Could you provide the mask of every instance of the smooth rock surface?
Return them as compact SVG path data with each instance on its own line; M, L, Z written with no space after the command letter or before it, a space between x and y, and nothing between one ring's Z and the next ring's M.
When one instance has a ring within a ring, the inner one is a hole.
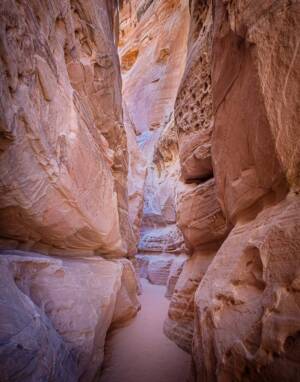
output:
M128 181L128 205L129 219L134 235L135 240L132 242L132 246L128 252L130 255L137 254L137 246L140 236L140 231L143 215L144 201L145 181L147 173L147 163L142 151L138 145L136 137L136 129L129 115L125 101L123 104L124 120L124 124L127 136L127 143L129 159Z
M181 273L183 269L184 265L188 258L188 256L184 254L185 255L179 255L174 259L170 268L169 275L167 280L165 297L170 298L171 298L174 292L176 284Z
M64 342L63 338L58 334L53 325L42 309L35 305L30 298L19 289L16 283L11 267L11 262L5 259L0 254L0 287L1 291L0 298L0 374L0 380L4 382L9 381L23 382L26 381L47 381L54 380L60 382L73 382L77 380L79 375L76 357L72 354L70 346ZM41 263L41 267L46 265Z
M285 180L283 167L278 158L276 144L270 123L270 119L266 110L266 105L269 101L265 99L262 90L263 86L261 82L258 70L258 63L260 59L257 52L257 46L249 40L246 25L241 27L242 32L233 29L234 17L231 13L236 4L228 7L228 11L222 1L217 1L214 16L215 20L213 40L213 61L212 72L214 116L215 120L212 145L214 169L216 180L217 196L226 215L231 221L235 221L242 213L268 194L282 192ZM264 12L267 12L268 6L254 7L246 10L242 4L241 11L246 19L255 17L257 24L260 25L259 17L263 17ZM279 72L273 80L278 81Z
M38 312L42 324L43 336L36 329L31 334L29 328L21 341L27 341L32 337L33 344L42 341L35 351L34 358L37 360L44 356L44 349L49 342L49 351L41 366L41 370L48 368L48 373L44 370L45 381L51 376L52 359L56 359L59 364L52 372L58 373L59 378L63 378L64 370L62 365L66 364L66 369L73 367L71 375L75 374L72 380L91 381L100 367L104 356L104 345L106 333L112 323L117 326L133 316L139 308L139 304L136 298L137 286L135 275L129 261L124 259L120 261L108 261L97 257L81 259L61 259L20 251L3 251L0 256L1 265L6 267L3 274L8 273L7 277L16 282L10 281L10 287L3 285L6 291L12 289L12 298L4 301L1 312L8 312L4 316L1 314L2 333L5 334L5 326L10 319L13 330L24 325L22 317L26 313L28 317L30 307L33 313ZM29 363L28 370L20 371L19 380L25 380L31 370L30 380L35 380L41 371L37 369L36 374ZM27 362L28 355L25 344L18 354L20 364ZM1 352L1 365L8 356L8 348L3 345ZM15 305L21 312L18 317L13 317ZM2 373L10 373L13 367L8 365ZM24 301L20 307L20 294ZM75 366L71 362L73 357Z
M164 126L172 112L177 90L183 69L185 57L189 15L187 2L183 0L169 0L147 1L132 0L123 2L120 11L120 34L119 49L123 82L123 96L126 101L131 119L139 132L156 129Z

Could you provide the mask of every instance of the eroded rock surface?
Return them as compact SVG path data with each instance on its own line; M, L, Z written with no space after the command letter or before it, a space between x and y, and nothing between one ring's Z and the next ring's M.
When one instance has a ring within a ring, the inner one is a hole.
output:
M255 381L262 378L267 381L276 380L287 381L298 380L300 371L299 358L299 331L300 327L299 312L299 287L300 217L300 198L292 195L276 206L267 208L257 216L256 220L235 227L215 257L196 293L196 330L194 342L194 364L197 374L197 381L213 381L219 378Z
M166 335L184 350L191 353L192 349L192 341L194 329L194 301L195 293L206 271L216 252L215 250L202 250L201 253L196 253L192 256L183 264L183 268L175 285L168 312L168 316L164 324L164 331Z
M46 380L50 380L52 375L57 375L57 380L84 381L92 381L104 358L104 344L107 331L111 325L119 325L135 315L140 306L136 298L138 288L134 271L128 260L110 261L95 257L81 259L53 258L28 252L16 251L5 251L0 254L1 270L2 301L0 322L2 337L0 350L1 372L5 378L15 374L16 381L35 380L42 377ZM28 341L32 344L29 350Z
M187 352L191 352L194 326L194 298L196 290L216 252L228 234L230 227L217 199L215 181L213 174L211 152L211 140L213 128L213 116L211 82L212 29L213 29L211 5L207 2L194 2L190 4L191 16L187 56L185 69L175 104L175 126L177 130L177 137L181 170L181 180L191 184L183 184L178 181L178 189L176 201L176 211L177 223L183 234L186 246L191 257L184 265L173 292L167 318L164 325L164 331L166 335Z
M49 319L41 309L33 303L31 299L19 289L14 278L15 276L10 268L10 262L3 260L1 255L1 260L0 270L1 274L0 283L1 293L0 302L1 306L0 327L0 337L1 341L0 352L0 358L1 362L0 371L0 377L1 381L29 381L38 380L49 381L50 374L53 379L59 382L65 381L70 382L77 380L78 376L78 367L76 361L76 357L72 354L71 349L57 332Z
M185 192L180 195L177 201L177 221L179 227L183 233L186 245L193 250L198 249L201 245L214 242L217 243L222 241L228 235L228 225L216 197L215 180L212 179L202 184L190 186L188 191Z
M124 87L123 96L127 103L130 116L138 131L142 132L159 128L164 126L172 112L177 90L183 69L186 49L186 40L189 15L187 2L182 0L160 0L152 1L124 0L120 10L120 39L119 43L120 57Z
M211 30L211 63L210 68L213 123L211 146L211 151L216 187L216 197L227 220L235 226L213 258L195 294L196 313L192 352L193 356L193 371L190 380L201 381L233 380L240 381L274 380L287 381L297 380L300 374L299 353L299 305L297 288L299 268L299 196L297 191L299 180L299 165L295 165L298 155L298 119L297 115L298 101L294 96L299 90L298 32L299 28L296 18L300 11L298 2L255 2L235 1L227 2L218 0L203 7L202 2L195 1L191 3L192 17L196 21L208 15L206 9L210 8L213 12L213 24Z
M213 123L213 118L211 78L212 30L213 26L212 21L212 8L210 2L198 1L193 0L190 5L191 18L188 42L188 50L185 69L179 90L177 95L175 107L175 120L178 131L179 154L183 178L187 181L192 181L196 179L205 179L211 177L213 173L211 154L211 138Z
M185 250L183 237L181 232L176 225L176 186L179 176L179 170L177 136L173 115L174 102L184 66L189 15L187 2L182 0L154 1L144 1L128 0L122 2L120 9L120 30L119 51L121 64L123 85L123 96L126 102L128 118L131 122L138 137L138 142L147 164L147 174L144 192L144 204L138 249L139 254L181 254ZM144 264L149 261L145 257ZM166 283L166 276L162 282Z
M26 243L25 247L60 255L66 248L68 253L92 253L97 250L106 254L124 254L133 238L131 227L128 222L127 173L128 158L125 129L122 122L121 80L117 52L114 42L115 16L116 8L113 2L104 0L85 2L64 0L60 1L46 1L41 4L33 2L1 1L1 16L1 129L4 142L0 162L1 185L0 220L1 237L19 242Z

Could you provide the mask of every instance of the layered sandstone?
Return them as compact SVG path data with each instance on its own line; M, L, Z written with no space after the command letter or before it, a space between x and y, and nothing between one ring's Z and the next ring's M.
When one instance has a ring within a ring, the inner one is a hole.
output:
M129 221L132 227L134 238L128 252L131 256L137 252L137 247L140 237L140 231L143 215L145 185L145 181L147 174L147 162L137 142L136 135L136 128L131 119L125 102L123 102L123 109L124 125L126 130L129 161L128 176L127 187L128 185L128 203Z
M123 87L123 96L127 103L130 116L138 131L143 132L164 126L173 110L176 94L183 68L186 49L186 39L189 15L187 2L182 0L158 0L154 1L125 0L121 2L120 15L120 30L119 51L122 71Z
M155 254L168 253L183 253L183 237L176 225L175 197L177 180L179 176L177 138L173 120L173 108L177 90L184 66L189 15L187 2L182 0L154 1L145 1L127 0L121 2L120 13L120 34L119 47L123 84L123 96L126 101L128 116L134 125L141 149L147 162L147 175L144 194L144 206L140 242L138 248L141 253Z
M121 32L120 47L120 52L124 85L123 95L126 100L130 117L135 124L137 132L144 132L139 139L141 147L148 164L148 171L144 195L144 207L139 251L146 253L164 253L181 251L183 241L182 236L175 224L175 186L178 175L178 166L170 166L162 174L157 158L157 140L162 141L164 133L158 130L162 127L169 139L165 152L169 152L169 162L174 163L175 154L171 154L177 150L177 145L174 150L174 126L172 117L170 118L184 60L185 46L185 29L187 25L188 14L186 4L181 1L154 2L147 7L147 2L140 4L132 2L124 2L121 10L120 27ZM124 68L124 59L130 59L126 51L135 48L139 53L131 68Z
M162 131L154 147L153 154L153 163L148 174L145 190L145 195L144 212L141 230L141 236L139 244L139 252L147 256L145 259L146 271L140 274L148 278L152 283L167 285L169 296L174 286L169 287L172 267L176 260L175 256L182 255L186 250L182 233L176 223L176 204L178 180L180 175L179 168L177 140L173 118L172 118Z
M195 253L187 260L182 264L182 268L177 280L172 294L168 312L168 316L164 323L164 333L181 348L187 352L191 353L192 349L192 342L194 330L194 301L195 293L204 275L216 252L214 249L201 250L201 253Z
M218 378L253 381L261 379L287 381L297 380L299 373L299 331L300 327L299 314L299 261L298 256L300 249L300 202L298 196L290 195L287 199L275 206L267 208L258 215L256 219L245 224L237 224L215 257L196 293L196 328L193 352L196 381L214 381Z
M136 298L138 287L133 269L128 260L107 261L99 257L91 257L78 259L56 258L23 251L5 251L0 254L1 274L4 278L1 284L1 342L0 351L1 365L0 372L3 379L8 381L11 375L17 375L17 381L42 379L47 380L54 374L57 381L75 380L92 381L103 360L106 333L111 325L120 325L134 315L140 307Z
M209 265L221 244L228 234L230 226L222 211L216 195L216 182L213 175L211 152L211 139L213 128L213 113L210 66L211 68L212 32L213 27L212 18L212 10L208 4L191 2L191 17L186 64L175 105L175 122L181 170L181 179L187 184L179 186L176 201L176 209L177 223L183 234L185 242L191 257L184 265L173 291L167 318L164 325L164 333L184 350L191 353L194 325L194 299L195 293Z
M210 66L211 68L212 34L213 25L212 18L212 9L208 2L193 0L190 5L191 18L190 22L188 44L188 51L185 69L176 100L175 109L175 119L178 132L178 136L179 154L183 178L187 181L191 181L210 178L213 174L211 155L211 138L213 123L213 115Z
M195 299L195 331L193 337L193 380L200 381L234 380L241 381L273 380L290 381L299 379L299 305L297 289L299 265L297 255L300 251L299 244L299 167L296 163L299 156L299 128L297 130L299 101L295 95L299 90L299 74L298 45L299 24L296 20L300 11L298 2L244 2L219 0L214 2L213 13L211 64L212 99L214 124L212 134L212 159L216 184L216 196L226 218L235 226L214 257L196 292ZM194 1L191 6L203 15L207 13L199 2Z
M126 259L105 260L92 254L115 258L136 253L145 170L135 140L135 135L123 123L120 65L115 43L117 39L117 2L106 1L65 1L2 1L0 7L1 112L0 145L0 242L2 247L11 249L0 253L1 290L0 335L0 379L4 381L92 381L103 362L105 337L109 328L121 325L135 315L140 306L137 297L139 287L132 264ZM137 181L133 188L128 186L128 165L132 176ZM128 212L128 188L133 202ZM134 161L141 161L141 167L135 166Z
M227 236L228 228L226 221L216 197L215 180L211 179L204 183L197 185L191 185L188 191L181 194L177 201L177 210L178 208L177 219L178 225L183 233L187 246L193 250L194 250L206 243L217 243L222 241Z
M6 1L1 2L1 127L1 142L2 151L0 163L1 184L0 221L1 239L11 239L9 245L58 254L63 252L91 254L96 251L105 254L124 254L133 238L131 227L128 222L127 171L128 156L125 131L122 121L121 82L117 52L114 42L115 16L116 8L111 1L89 1L85 3L65 1L28 2Z

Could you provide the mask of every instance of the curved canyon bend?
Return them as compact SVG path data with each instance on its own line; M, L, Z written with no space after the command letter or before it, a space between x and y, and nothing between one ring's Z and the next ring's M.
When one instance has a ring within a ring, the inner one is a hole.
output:
M300 34L300 1L294 0L1 0L0 6L0 382L300 382Z

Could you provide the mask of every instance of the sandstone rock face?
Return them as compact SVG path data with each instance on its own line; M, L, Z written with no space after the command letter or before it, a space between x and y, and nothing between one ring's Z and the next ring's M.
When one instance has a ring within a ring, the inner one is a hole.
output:
M229 218L234 221L243 211L249 208L268 193L276 193L279 185L281 191L284 180L283 169L276 152L276 142L273 135L265 105L268 103L261 90L264 86L260 81L257 64L260 59L257 44L247 35L259 27L262 21L255 23L248 32L247 21L238 26L235 33L231 24L235 22L232 13L235 6L227 11L222 2L217 2L215 13L213 65L212 71L215 123L213 141L213 157L218 197ZM258 19L267 9L255 7L246 11L242 5L240 10L248 22L254 17ZM276 11L269 9L272 15ZM236 110L243 110L242 114ZM277 72L276 77L281 75Z
M153 229L143 229L141 233L141 239L139 245L139 251L150 254L169 253L180 253L183 249L184 244L183 239L181 232L175 224L171 225L154 227Z
M1 1L1 8L1 145L0 174L1 180L0 225L1 237L25 243L28 248L56 254L63 253L92 253L97 250L106 254L124 254L133 238L128 218L126 133L122 121L121 85L117 52L114 43L114 2L103 0L85 2L64 0L60 1L46 1L41 4L33 2Z
M138 264L138 272L140 277L147 278L152 284L161 285L167 285L171 269L173 262L177 260L177 256L172 255L168 254L169 255L137 255L136 257Z
M147 173L147 162L141 150L138 145L136 138L136 129L129 115L125 101L123 104L124 120L124 125L126 129L129 160L128 183L128 204L129 220L133 230L134 236L134 240L129 250L129 254L135 254L137 251L137 244L139 241L140 235L140 231L143 215L144 200L145 180Z
M212 19L212 6L207 2L200 2L192 1L190 5L191 17L186 65L183 77L179 88L175 106L175 125L177 129L178 137L179 154L181 169L181 179L190 184L178 184L177 188L176 209L177 223L183 234L186 246L192 256L184 265L174 289L171 299L168 315L164 325L164 333L186 352L192 352L192 342L194 326L194 298L195 292L216 252L228 234L230 228L217 199L215 183L213 176L211 152L211 139L213 127L213 116L211 82L211 66L212 32L213 28Z
M110 261L95 257L80 259L61 259L20 251L6 251L0 254L1 272L2 302L0 324L2 337L0 350L1 370L4 380L9 380L10 375L17 373L16 381L33 380L50 380L54 375L57 381L71 380L91 381L102 363L106 333L111 324L118 325L134 315L139 308L139 304L136 299L137 285L134 272L128 260ZM28 351L28 340L33 346Z
M279 160L287 176L290 186L299 189L299 131L297 127L299 123L299 88L300 84L299 39L300 26L298 21L299 13L299 4L296 0L289 3L283 1L273 2L269 1L262 3L254 3L248 6L245 1L238 2L234 1L227 9L229 17L231 30L235 30L237 35L253 47L251 53L257 72L257 80L260 85L261 95L264 101L265 111Z
M158 0L154 1L124 0L120 10L120 35L119 46L123 83L123 96L127 103L129 112L133 122L139 132L156 129L164 126L172 112L177 90L183 69L186 49L186 40L189 15L187 2L182 0Z
M195 1L191 3L192 17L191 32L199 19L207 18L207 9L213 9L213 24L211 29L211 88L213 123L211 149L216 188L216 196L226 218L235 226L213 258L195 294L195 327L192 350L193 358L193 372L190 380L201 381L270 381L274 380L291 381L299 379L300 372L299 355L299 305L297 288L299 268L299 197L298 193L299 181L299 135L297 109L300 103L295 94L299 92L299 47L298 41L299 23L295 22L300 10L298 2L256 2L234 1L228 2L217 0L203 8L202 2ZM197 33L205 33L203 23Z
M214 242L218 242L225 238L228 233L228 226L219 204L216 198L215 181L216 180L212 179L204 183L196 186L191 186L190 190L180 195L177 201L177 219L179 227L183 233L187 246L193 250L204 244Z
M216 252L215 250L202 250L201 253L196 252L183 264L183 268L175 285L168 312L168 316L164 324L164 333L180 347L187 352L191 352L192 348L192 342L194 327L194 298L196 290Z
M190 1L191 17L188 44L188 51L185 69L177 97L175 107L175 120L178 131L179 154L183 178L187 181L192 181L196 179L204 179L212 176L211 143L211 138L213 122L212 96L211 85L211 76L210 69L211 65L212 19L212 7L210 3L196 0Z
M117 295L114 313L112 320L112 324L110 328L114 328L122 325L135 316L137 312L141 307L137 296L141 291L140 282L136 273L134 267L132 263L126 259L120 259L115 261L121 264L122 268L121 287Z
M234 380L258 381L262 379L268 381L274 380L287 381L297 380L300 374L299 355L299 331L300 327L299 312L299 290L300 214L300 198L290 195L287 199L275 206L267 208L257 216L255 220L243 225L237 225L222 246L208 270L196 294L197 327L194 342L194 363L197 373L197 381Z
M183 243L183 236L176 226L175 192L177 179L179 175L177 137L173 120L173 110L176 93L182 73L185 59L188 22L189 16L187 2L180 0L156 1L152 2L146 1L127 0L122 2L120 9L120 30L119 51L122 71L123 89L123 96L127 104L128 117L134 126L137 134L143 133L138 137L139 144L147 163L147 175L144 194L144 204L139 251L145 253L182 253Z
M184 254L185 255L180 255L178 256L174 259L170 268L166 286L166 290L165 297L170 298L171 298L174 292L176 284L183 269L185 263L188 258L188 256Z
M71 382L77 380L78 374L78 369L75 358L72 354L71 349L64 341L54 328L51 322L40 308L35 305L28 296L21 291L17 286L10 268L10 262L1 259L0 271L1 273L0 283L1 293L0 302L1 306L0 327L0 339L1 343L0 350L0 358L1 362L0 371L0 377L1 381L50 381L50 375L54 381L62 382L64 381Z

